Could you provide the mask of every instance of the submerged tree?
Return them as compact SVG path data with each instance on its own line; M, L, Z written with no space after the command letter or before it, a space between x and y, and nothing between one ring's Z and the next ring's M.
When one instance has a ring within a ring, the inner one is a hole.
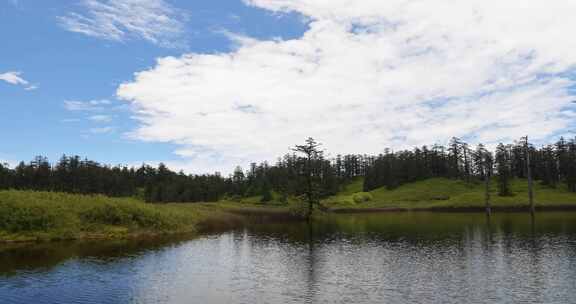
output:
M479 144L476 150L474 157L475 161L477 164L477 170L480 177L484 179L485 195L485 204L486 213L489 217L492 212L491 208L490 185L491 181L490 180L492 174L493 168L493 157L491 152L485 149L484 145Z
M525 149L526 169L528 181L528 191L529 201L530 211L533 215L535 211L534 199L533 184L532 176L531 159L530 153L531 154L530 144L529 143L528 136L522 139L525 139Z
M308 205L306 216L307 219L310 220L314 207L319 204L319 191L318 187L320 178L321 168L319 168L323 160L323 151L319 148L321 144L316 142L313 138L310 137L306 140L304 145L296 145L292 150L298 153L302 153L304 156L302 160L304 164L301 174L302 174L305 180L305 190L304 194Z

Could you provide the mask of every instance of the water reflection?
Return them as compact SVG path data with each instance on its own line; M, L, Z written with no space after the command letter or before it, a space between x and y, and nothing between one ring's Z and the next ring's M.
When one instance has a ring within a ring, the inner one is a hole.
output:
M194 240L174 239L122 242L66 243L19 247L0 248L0 303L377 303L519 303L570 303L576 301L576 213L541 213L532 218L527 214L495 214L488 219L482 214L399 213L390 214L337 215L324 218L309 225L302 223L256 224L235 230Z

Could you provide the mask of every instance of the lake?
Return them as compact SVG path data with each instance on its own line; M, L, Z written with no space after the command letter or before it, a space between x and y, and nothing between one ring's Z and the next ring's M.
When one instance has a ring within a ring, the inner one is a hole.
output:
M132 241L90 242L71 242L31 245L0 245L0 303L237 303L576 303L576 213L540 213L533 219L526 213L495 214L489 221L482 213L438 213L416 212L326 216L310 225L294 222L271 224L257 220L235 230L205 235L195 239L178 238Z

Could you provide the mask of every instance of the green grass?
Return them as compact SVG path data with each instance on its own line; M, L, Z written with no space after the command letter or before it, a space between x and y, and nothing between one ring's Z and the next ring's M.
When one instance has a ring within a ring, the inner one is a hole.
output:
M407 184L393 190L389 190L385 188L380 188L370 192L372 199L359 203L353 199L359 193L354 193L355 190L361 191L361 180L356 180L351 184L340 194L324 200L324 204L333 208L402 208L412 209L417 208L448 208L471 207L484 207L484 183L468 183L461 181L439 178L434 178L423 181ZM537 206L557 206L576 205L576 194L568 192L563 186L554 189L535 183L535 201ZM508 197L501 197L497 195L497 188L494 180L491 186L491 200L494 207L513 207L526 206L528 202L527 180L513 180L511 184L513 195Z
M341 191L340 191L339 195L352 195L355 193L361 192L363 191L363 187L364 179L362 178L356 178L351 181L351 182L344 186L343 190Z
M282 202L282 195L272 190L272 200L267 202L262 202L262 195L258 195L247 197L226 197L222 199L219 203L225 203L229 205L233 205L234 208L253 207L263 208L266 207L273 207L284 206L295 198L288 197Z
M158 234L184 232L195 232L200 222L223 216L223 212L206 204L181 204L151 205L135 199L127 198L113 198L97 195L90 196L48 192L19 191L8 190L0 192L0 241L25 241L103 238L120 238Z
M291 213L301 205L296 198L289 198L287 203L274 202L260 203L260 197L245 198L240 201L222 201L217 203L189 204L167 204L159 205L147 204L135 198L113 198L97 195L78 195L61 193L7 190L0 192L0 241L33 241L75 239L108 239L155 235L169 233L195 232L203 225L211 228L229 227L237 224L240 219L233 214L249 215L254 214L267 215L279 218ZM436 178L404 185L392 191L382 188L366 193L362 192L362 179L356 179L349 184L337 195L323 200L323 205L332 208L402 208L406 209L429 208L464 208L484 206L484 185L480 183L467 183L460 181ZM568 192L563 186L553 189L535 183L535 200L537 206L576 206L576 194ZM526 180L514 180L511 184L513 195L508 197L497 196L495 180L491 187L492 205L496 207L519 207L528 205L527 184Z
M322 202L325 205L333 208L336 207L355 207L358 205L354 199L354 195L363 191L363 178L357 178L353 180L353 181L346 185L344 187L338 194L327 199Z

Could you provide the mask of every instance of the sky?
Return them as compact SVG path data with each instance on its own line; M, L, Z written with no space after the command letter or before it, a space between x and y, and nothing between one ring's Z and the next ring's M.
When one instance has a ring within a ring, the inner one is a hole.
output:
M0 161L13 165L42 154L56 161L62 154L78 155L104 163L132 165L166 163L169 167L190 173L229 172L236 166L277 158L310 136L321 142L329 155L352 153L380 154L385 148L400 149L446 142L455 135L473 144L482 143L492 146L528 135L536 145L576 135L576 36L572 33L576 25L574 0L470 0L466 1L446 0L222 0L200 1L170 0L62 0L56 1L0 0Z

